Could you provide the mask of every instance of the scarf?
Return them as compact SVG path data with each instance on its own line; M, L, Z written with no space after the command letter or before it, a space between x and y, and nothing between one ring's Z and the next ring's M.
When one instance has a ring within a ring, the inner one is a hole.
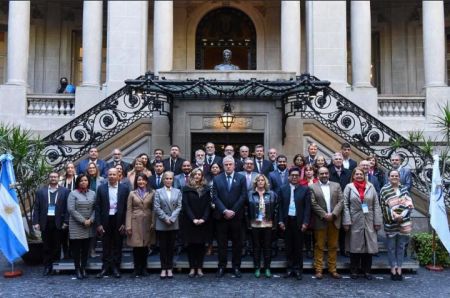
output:
M360 197L361 203L364 201L364 195L366 186L366 182L365 180L360 182L356 181L353 181L353 183L356 188L358 192Z
M144 197L146 193L147 192L145 188L141 188L139 186L136 190L136 191L138 195L141 199L144 199Z

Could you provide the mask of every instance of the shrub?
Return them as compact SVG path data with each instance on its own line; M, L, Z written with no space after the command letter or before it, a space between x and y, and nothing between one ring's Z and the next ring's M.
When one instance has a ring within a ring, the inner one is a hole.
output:
M432 241L433 237L431 233L424 233L419 233L412 236L412 247L416 253L418 261L422 266L434 263L433 262ZM449 254L437 236L436 237L436 264L446 267L450 266L450 258Z

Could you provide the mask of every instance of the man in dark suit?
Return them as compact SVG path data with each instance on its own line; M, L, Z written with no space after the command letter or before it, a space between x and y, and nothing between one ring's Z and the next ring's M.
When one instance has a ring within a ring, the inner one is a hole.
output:
M116 278L120 278L120 268L122 249L123 237L125 230L125 223L126 209L128 196L130 191L126 185L119 183L117 169L112 168L108 170L108 183L100 185L97 189L97 194L95 210L95 219L98 235L102 237L102 247L103 251L102 260L103 263L102 270L97 276L99 278L106 276L110 270Z
M89 149L89 155L88 159L82 160L78 165L76 169L77 169L77 175L84 174L86 173L88 166L89 162L94 162L97 166L102 177L106 177L107 175L107 165L105 161L100 159L98 159L98 148L94 147Z
M279 194L279 227L285 234L285 247L287 262L287 272L285 277L293 276L300 280L302 279L303 263L303 237L309 223L311 207L310 194L308 187L299 185L300 170L294 166L293 168L289 169L289 183L281 187Z
M273 148L270 148L268 151L268 160L272 163L273 171L277 170L277 158L278 154L277 149Z
M208 175L210 167L206 162L205 153L205 151L201 149L199 149L195 151L195 156L192 167L193 169L195 168L199 168L203 171L204 175Z
M112 153L113 155L113 159L112 161L107 163L107 169L109 169L115 167L115 166L120 164L122 166L123 172L123 176L126 177L127 175L127 173L130 167L130 164L122 160L122 153L120 149L114 149Z
M378 196L380 195L380 192L381 188L377 177L370 173L370 162L366 160L362 160L359 165L363 170L365 175L366 181L367 181L374 185L376 191Z
M211 142L207 142L205 146L206 155L205 158L206 162L210 167L213 163L217 163L221 164L222 158L219 156L215 155L215 147L214 143Z
M346 186L351 180L351 172L343 167L343 155L339 152L334 153L332 158L332 162L329 167L329 181L335 182L340 184L341 189L343 192ZM345 250L345 237L346 233L343 227L341 227L339 233L339 248L341 256L348 256Z
M351 146L349 143L345 142L341 145L341 153L343 157L343 167L351 172L357 167L357 162L354 160L350 158L351 150Z
M219 260L218 265L217 277L223 277L227 263L227 254L228 234L230 234L232 239L232 255L233 277L241 278L240 267L241 263L242 241L242 224L244 213L244 208L247 192L245 177L235 172L235 161L232 156L228 156L223 159L224 172L215 177L213 181L212 200L215 207L214 216L217 221L216 225L217 229L218 251L218 256Z
M33 216L33 226L35 230L40 230L42 234L43 248L44 275L46 276L53 273L53 262L60 260L62 229L67 229L66 213L67 215L67 199L70 191L62 186L58 186L59 176L58 172L51 172L48 177L49 181L48 185L37 190L35 198L35 202Z
M243 170L243 161L234 157L235 151L234 152L234 147L231 145L226 145L224 149L224 157L229 156L233 158L235 163L235 171L237 171L238 172ZM223 161L222 162L223 164Z
M309 155L305 157L305 162L307 165L311 165L315 163L315 159L317 155L318 151L318 147L316 143L310 143L307 148L308 154Z
M154 168L153 166L155 172L154 175L150 176L148 180L149 182L150 187L155 190L163 187L163 177L162 177L165 170L163 162L159 161L157 161L156 163L155 161Z
M191 161L185 160L182 165L182 173L179 173L181 174L175 176L174 181L174 187L181 190L183 187L189 183L189 175L192 170L192 166L190 162Z
M182 162L183 164L184 159L179 157L180 153L180 147L177 145L172 145L170 151L170 157L163 160L164 167L166 171L170 171L174 172L174 175L178 175L182 172L181 168Z
M255 148L255 160L254 158L255 164L255 171L261 174L264 174L268 178L269 174L273 169L272 163L268 160L264 160L264 146L262 145L256 145Z
M287 162L287 157L284 155L280 155L278 156L277 157L277 170L273 171L269 173L269 181L271 189L272 190L277 193L279 193L281 187L289 183L288 179Z

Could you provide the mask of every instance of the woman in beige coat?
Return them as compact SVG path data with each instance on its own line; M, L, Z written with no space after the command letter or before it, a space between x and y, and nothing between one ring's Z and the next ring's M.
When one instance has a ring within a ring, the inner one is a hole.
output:
M374 186L370 183L366 181L364 172L362 168L358 167L353 170L352 177L352 182L348 184L344 190L344 212L343 225L345 230L349 231L350 241L350 256L351 278L355 279L358 278L358 270L361 269L366 279L371 280L370 270L372 265L372 255L378 252L377 232L380 228L382 223L382 216L377 193Z
M143 173L138 173L136 176L136 180L137 188L129 194L127 205L126 221L127 241L127 245L133 248L133 253L134 271L135 277L143 276L147 275L146 270L147 265L148 249L149 246L154 243L153 211L154 191L149 191L147 187L147 176Z

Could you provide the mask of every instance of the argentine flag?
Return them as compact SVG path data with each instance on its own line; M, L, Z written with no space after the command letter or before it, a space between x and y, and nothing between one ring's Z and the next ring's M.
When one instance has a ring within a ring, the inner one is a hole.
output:
M0 156L0 161L2 165L0 176L0 249L8 261L11 263L28 251L28 246L25 234L21 211L15 189L10 188L10 185L15 183L15 177L12 164L13 156L9 154L4 154Z

